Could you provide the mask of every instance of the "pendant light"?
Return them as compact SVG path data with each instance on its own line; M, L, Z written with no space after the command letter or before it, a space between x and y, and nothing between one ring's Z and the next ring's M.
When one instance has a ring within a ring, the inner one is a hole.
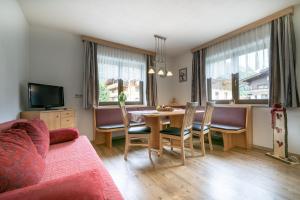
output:
M162 77L168 77L173 76L173 74L172 72L167 70L166 61L166 37L163 37L158 35L154 35L155 39L155 54L156 54L154 62L154 66L151 66L148 71L148 74L155 74L156 70L157 69L158 69L157 74Z

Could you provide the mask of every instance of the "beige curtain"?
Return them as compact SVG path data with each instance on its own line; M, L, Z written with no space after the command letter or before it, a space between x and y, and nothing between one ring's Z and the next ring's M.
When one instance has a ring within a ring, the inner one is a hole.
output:
M202 49L193 53L192 70L192 76L191 95L191 101L194 102L199 102L199 105L205 105L206 103L206 82L205 63L205 56L206 50L204 49Z
M148 74L148 71L151 66L153 67L154 56L148 55L147 56L147 69L146 74L147 72L146 89L146 98L148 106L156 106L157 104L157 87L156 74Z
M89 109L93 107L94 106L98 106L99 102L99 89L98 74L97 53L97 44L89 41L83 41L84 49L84 66L83 97L83 106L85 109Z
M272 21L271 30L271 37L270 60L270 100L269 102L270 106L280 103L286 107L299 107L299 100L297 84L295 67L296 61L296 48L295 35L293 25L292 15L288 15Z

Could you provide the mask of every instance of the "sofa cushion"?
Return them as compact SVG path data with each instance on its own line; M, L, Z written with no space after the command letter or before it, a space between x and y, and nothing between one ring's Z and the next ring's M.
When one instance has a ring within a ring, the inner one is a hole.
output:
M60 200L58 199L67 200L79 200L83 199L94 200L102 200L106 199L103 193L103 183L99 171L95 169L96 170L90 170L72 175L67 177L57 179L46 182L33 186L22 188L17 192L13 191L4 193L1 199L10 200L18 200L16 199L25 200Z
M242 127L236 126L225 125L217 124L211 124L211 128L216 128L218 129L229 130L237 131L245 128Z
M168 127L168 128L161 130L160 133L165 134L171 135L180 136L180 134L181 128L172 127ZM191 133L190 132L189 130L185 130L184 133L184 135Z
M31 185L38 183L41 179L44 173L45 169L45 162L37 151L37 150L31 139L24 130L18 129L9 129L4 132L0 133L0 192L2 192Z
M28 120L25 119L17 119L19 120L14 120L5 122L0 124L0 132L4 132L6 130L10 129L12 125L16 123L17 122L24 122Z
M49 133L44 131L35 124L37 124L36 121L28 121L24 122L17 122L11 126L15 129L20 129L25 130L31 139L33 143L36 147L38 152L42 157L43 158L45 158L48 152L50 143Z
M59 129L50 131L50 144L55 144L70 141L75 139L79 137L79 133L78 129L74 128L63 128Z
M128 134L149 134L151 132L151 128L146 126L142 126L138 127L130 127L128 130Z
M45 160L46 162L46 168L45 173L41 181L41 183L60 178L70 176L74 174L94 169L98 169L101 176L101 180L104 182L102 190L106 199L115 199L113 200L123 199L119 191L105 167L103 163L92 146L87 137L82 135L75 140L57 144L51 145L49 151Z
M29 121L36 126L41 129L41 130L44 134L48 135L49 138L49 132L48 128L46 124L43 120L38 119L34 119Z

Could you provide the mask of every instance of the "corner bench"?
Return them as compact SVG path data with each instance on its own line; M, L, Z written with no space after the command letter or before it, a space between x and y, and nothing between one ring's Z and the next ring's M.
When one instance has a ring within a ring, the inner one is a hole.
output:
M210 131L212 131L221 133L222 135L224 147L224 151L227 151L232 148L236 146L248 149L252 148L252 110L251 106L245 105L216 105L213 112ZM199 124L202 120L202 115L196 115L194 122Z
M95 144L104 144L109 148L113 147L112 146L112 139L113 133L117 132L124 131L124 127L122 119L121 112L120 108L116 107L109 107L105 108L99 107L100 108L97 107L93 109L93 140ZM127 109L128 111L147 110L152 110L156 108L154 107L150 107L144 106L142 107L128 107ZM142 122L138 123L134 122L130 125L132 126L136 126L143 125L146 123Z

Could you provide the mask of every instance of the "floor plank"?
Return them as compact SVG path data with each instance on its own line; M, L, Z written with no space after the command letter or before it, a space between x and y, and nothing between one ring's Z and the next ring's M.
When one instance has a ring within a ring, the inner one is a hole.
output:
M215 146L211 153L208 149L205 157L201 156L198 140L194 138L195 156L191 157L187 148L186 153L187 157L185 166L181 166L181 161L179 155L169 150L165 151L162 157L158 157L153 153L153 162L149 161L147 150L142 148L137 148L131 149L128 155L128 161L124 161L123 157L124 147L124 140L115 140L111 150L101 145L94 145L95 149L113 178L125 199L131 200L176 199L239 199L262 199L266 200L271 199L300 199L300 166L291 166L266 156L264 151L255 149L249 151L237 148L227 152L223 152L221 147Z

